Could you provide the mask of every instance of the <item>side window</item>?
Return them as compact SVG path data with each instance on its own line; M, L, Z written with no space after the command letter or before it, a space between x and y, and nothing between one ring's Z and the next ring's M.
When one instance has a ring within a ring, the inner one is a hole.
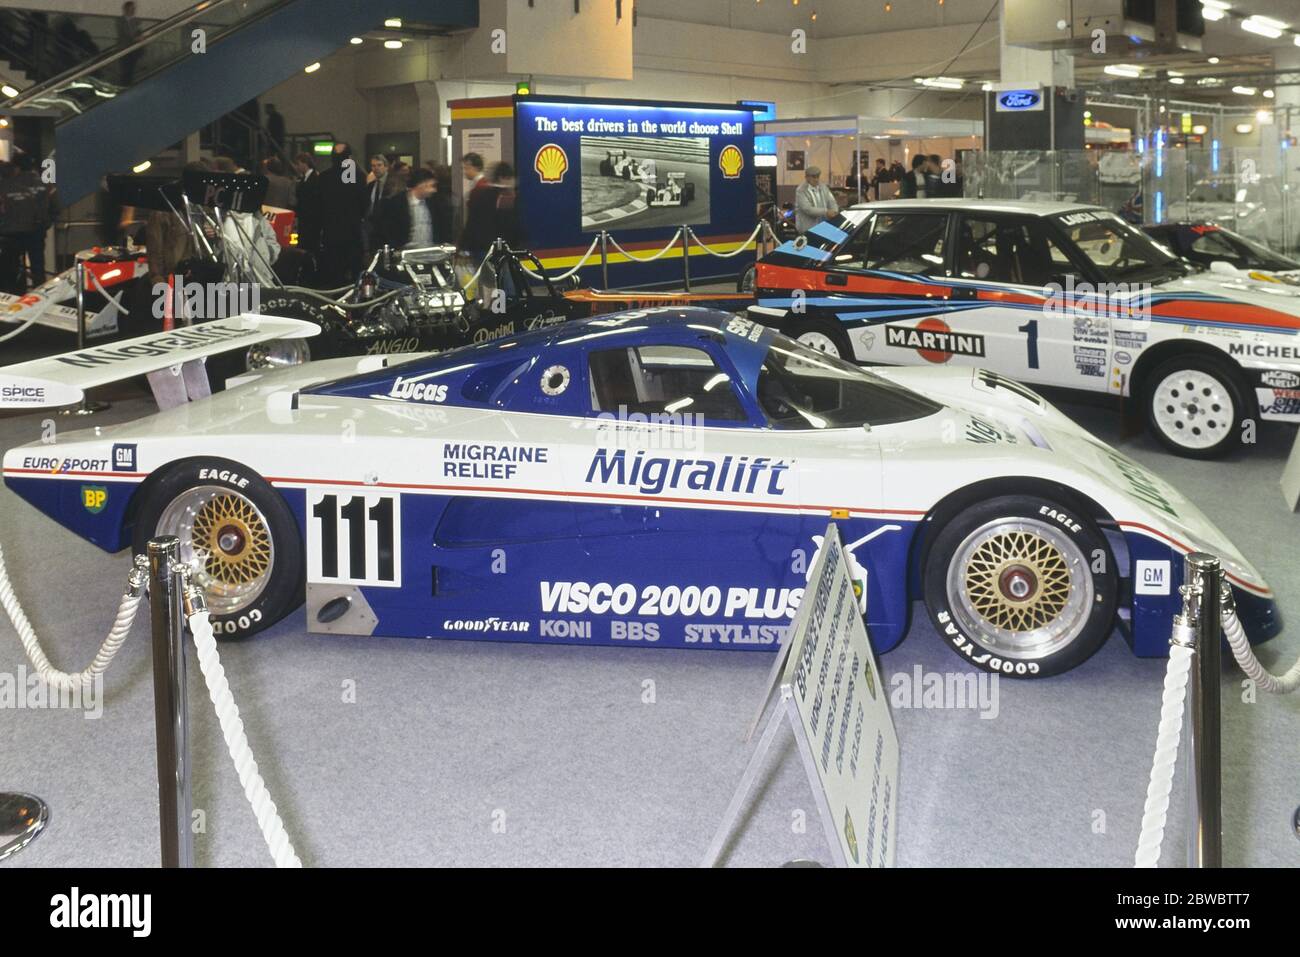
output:
M747 416L728 375L722 371L707 352L698 348L668 345L649 345L594 351L589 354L589 364L592 411L622 415L692 415L715 421L745 421Z
M945 242L948 218L942 214L891 214L879 213L874 218L874 225L867 245L864 266L869 269L878 269L910 274L943 275L945 264Z
M1065 252L1057 245L1039 222L1022 218L980 219L966 216L959 227L956 256L957 275L962 278L1023 285L1042 286L1059 281L1066 274L1074 272L1074 268Z

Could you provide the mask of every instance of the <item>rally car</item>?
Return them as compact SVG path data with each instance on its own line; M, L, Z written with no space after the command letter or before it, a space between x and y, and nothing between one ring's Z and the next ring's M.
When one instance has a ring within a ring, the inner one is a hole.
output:
M207 594L218 633L252 635L305 602L308 629L336 633L722 649L775 649L797 607L829 522L839 524L875 648L887 652L907 633L912 599L923 599L939 633L957 654L981 669L1021 678L1054 675L1081 663L1104 642L1117 618L1135 654L1165 655L1185 552L1206 549L1223 559L1247 632L1258 641L1281 628L1272 593L1260 574L1190 502L1158 477L1090 436L1025 387L983 370L948 368L869 371L816 351L740 317L700 308L615 313L433 355L335 359L274 371L223 393L130 423L68 433L6 452L3 480L20 497L107 551L142 550L153 535L174 535ZM64 392L12 400L34 408L94 383L278 333L304 335L310 326L287 319L253 317L210 324L126 349L99 348L0 370L0 387Z
M1300 423L1300 290L1238 274L1199 273L1110 211L1071 203L957 200L903 200L854 207L774 250L757 264L756 301L747 313L817 349L864 362L989 368L1017 380L1138 398L1152 433L1173 452L1197 458L1218 456L1250 440L1254 417Z

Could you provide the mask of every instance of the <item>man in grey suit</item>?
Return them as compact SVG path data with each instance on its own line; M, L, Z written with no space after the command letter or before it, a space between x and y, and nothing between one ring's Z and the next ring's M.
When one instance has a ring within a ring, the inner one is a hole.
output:
M801 235L818 223L838 215L839 211L838 204L829 188L820 182L821 170L813 165L805 170L805 181L797 187L795 196L796 228Z

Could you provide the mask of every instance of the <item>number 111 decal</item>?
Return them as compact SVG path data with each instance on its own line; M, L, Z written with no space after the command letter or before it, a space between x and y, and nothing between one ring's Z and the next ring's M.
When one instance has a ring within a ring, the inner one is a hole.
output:
M314 583L332 583L387 587L401 587L400 499L399 495L348 490L309 490L307 497L307 581Z

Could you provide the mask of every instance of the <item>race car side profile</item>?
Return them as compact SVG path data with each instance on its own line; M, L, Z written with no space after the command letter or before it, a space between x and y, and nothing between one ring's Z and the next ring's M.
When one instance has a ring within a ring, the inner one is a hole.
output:
M894 364L986 367L1020 381L1137 398L1153 435L1174 452L1190 457L1213 458L1242 445L1253 432L1244 423L1257 418L1300 424L1300 297L1294 288L1233 273L1197 272L1109 210L1066 203L965 200L897 200L854 207L768 254L757 266L755 304L748 313L809 345L857 361Z
M816 351L740 317L690 308L633 311L574 322L434 355L335 359L272 371L226 392L122 425L72 433L7 451L3 464L6 485L32 505L110 553L173 534L207 594L217 633L242 637L266 628L304 602L309 630L353 634L729 649L773 649L794 615L828 523L837 523L861 591L869 634L880 653L897 646L908 630L912 600L923 600L939 633L955 652L978 668L1019 678L1055 675L1082 663L1119 627L1137 655L1166 655L1185 552L1204 549L1221 557L1251 639L1271 637L1282 627L1269 586L1223 534L1167 483L1081 430L1033 392L991 372L954 368L869 371ZM101 364L77 353L2 370L28 384L108 375ZM130 363L174 364L173 351L132 347Z

